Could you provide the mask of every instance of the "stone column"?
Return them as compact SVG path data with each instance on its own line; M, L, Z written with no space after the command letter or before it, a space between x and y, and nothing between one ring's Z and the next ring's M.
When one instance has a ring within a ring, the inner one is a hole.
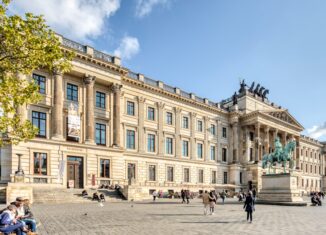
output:
M190 125L191 129L191 140L190 138L191 144L190 142L191 148L191 159L195 160L196 158L197 160L196 147L195 135L196 125L196 116L197 114L192 112L191 115Z
M287 142L286 137L287 139L287 134L288 133L284 132L283 131L281 140L283 147L285 146Z
M245 164L245 162L249 162L250 160L250 145L249 147L250 143L249 145L250 141L250 132L247 125L246 127L245 125L244 129L245 143L245 153L243 161Z
M116 147L120 147L120 101L121 91L122 85L118 84L112 84L111 87L111 89L113 93L113 100L114 98L113 105L113 146Z
M299 169L300 167L300 140L299 142L300 138L298 135L296 138L295 136L296 144L296 150L294 154L295 160L295 169Z
M238 122L234 122L232 125L232 133L233 139L232 144L233 142L233 153L232 151L233 159L233 163L237 163L239 162L238 151L239 138L238 135L239 134L238 131Z
M260 135L260 123L257 123L255 126L255 163L258 163L259 159L259 149L261 144Z
M94 125L95 127L94 116L94 89L95 77L96 76L86 75L84 79L84 82L86 86L86 138L85 143L90 144L95 144L95 130Z
M222 162L222 149L221 142L222 132L222 128L221 121L219 120L217 120L217 162Z
M144 153L145 151L144 146L145 148L144 139L144 116L145 118L144 109L144 103L146 100L146 98L142 97L138 97L138 126L139 128L138 132L139 136L138 143L138 148L140 153Z
M164 152L165 142L163 134L164 114L164 108L165 104L161 102L160 101L157 105L158 109L158 155L163 156L164 156Z
M269 154L270 143L269 132L270 128L269 127L265 127L264 132L265 137L264 138L264 150L263 155L267 154L268 152Z
M205 161L209 161L210 159L210 147L208 139L210 132L210 128L208 122L209 122L209 118L208 117L204 117L204 144L203 148L205 149L203 149L204 159Z
M63 88L63 73L60 71L56 70L53 74L54 82L54 102L52 110L52 139L60 140L64 140L63 133L63 93L64 95Z
M182 150L182 145L180 131L181 120L180 119L181 108L177 107L175 109L175 144L176 158L180 158L182 157L181 148ZM188 153L189 155L189 152Z

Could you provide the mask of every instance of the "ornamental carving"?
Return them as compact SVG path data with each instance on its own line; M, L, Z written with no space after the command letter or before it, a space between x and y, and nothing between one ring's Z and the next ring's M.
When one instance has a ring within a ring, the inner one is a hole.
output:
M268 114L273 117L281 120L290 124L296 125L294 124L296 124L294 120L285 112L269 112Z
M95 76L87 75L84 77L84 82L86 85L90 85L94 84L96 77Z
M112 84L110 87L111 92L116 93L120 92L122 87L122 85L118 84Z

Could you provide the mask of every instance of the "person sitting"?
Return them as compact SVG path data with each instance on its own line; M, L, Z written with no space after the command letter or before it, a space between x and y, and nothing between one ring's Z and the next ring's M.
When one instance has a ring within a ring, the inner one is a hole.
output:
M27 232L29 231L25 228L23 223L15 219L16 213L16 208L14 205L10 205L1 213L0 218L0 231L4 233L5 235L9 234L13 232L17 235L22 235L23 232Z
M36 222L31 211L30 207L30 203L29 199L24 199L22 203L17 202L17 214L17 219L22 222L29 227L32 232L36 232ZM19 206L20 204L20 207L18 207Z
M82 197L86 198L88 195L87 191L85 190L83 190L82 193Z
M95 201L93 200L100 201L99 197L97 192L93 193L93 195L92 200Z
M313 195L311 198L311 202L313 206L319 205L319 203L318 203L316 195Z
M105 202L105 197L103 193L101 193L99 197L100 197L100 202Z

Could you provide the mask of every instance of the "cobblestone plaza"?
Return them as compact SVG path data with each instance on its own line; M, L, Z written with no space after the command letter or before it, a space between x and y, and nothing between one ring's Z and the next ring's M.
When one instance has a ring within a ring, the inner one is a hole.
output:
M72 204L48 205L35 205L33 209L35 216L41 223L38 229L40 235L55 234L156 234L271 234L285 234L289 235L294 234L298 235L305 234L326 234L326 227L324 220L326 213L326 208L309 206L307 207L289 207L262 205L256 205L256 210L254 213L254 220L252 224L248 224L245 217L246 215L242 208L243 204L238 203L233 199L227 199L225 205L221 205L221 200L219 199L215 215L211 216L204 216L202 204L200 200L192 200L189 205L181 204L179 199L160 199L154 203L150 201L140 202L127 202L105 203L102 208L98 203Z

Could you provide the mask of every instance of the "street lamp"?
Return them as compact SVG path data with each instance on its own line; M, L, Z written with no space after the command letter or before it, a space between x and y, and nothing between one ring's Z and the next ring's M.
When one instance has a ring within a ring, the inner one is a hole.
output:
M18 169L15 173L16 176L24 176L24 172L22 168L21 167L21 158L22 154L16 154L18 157Z

